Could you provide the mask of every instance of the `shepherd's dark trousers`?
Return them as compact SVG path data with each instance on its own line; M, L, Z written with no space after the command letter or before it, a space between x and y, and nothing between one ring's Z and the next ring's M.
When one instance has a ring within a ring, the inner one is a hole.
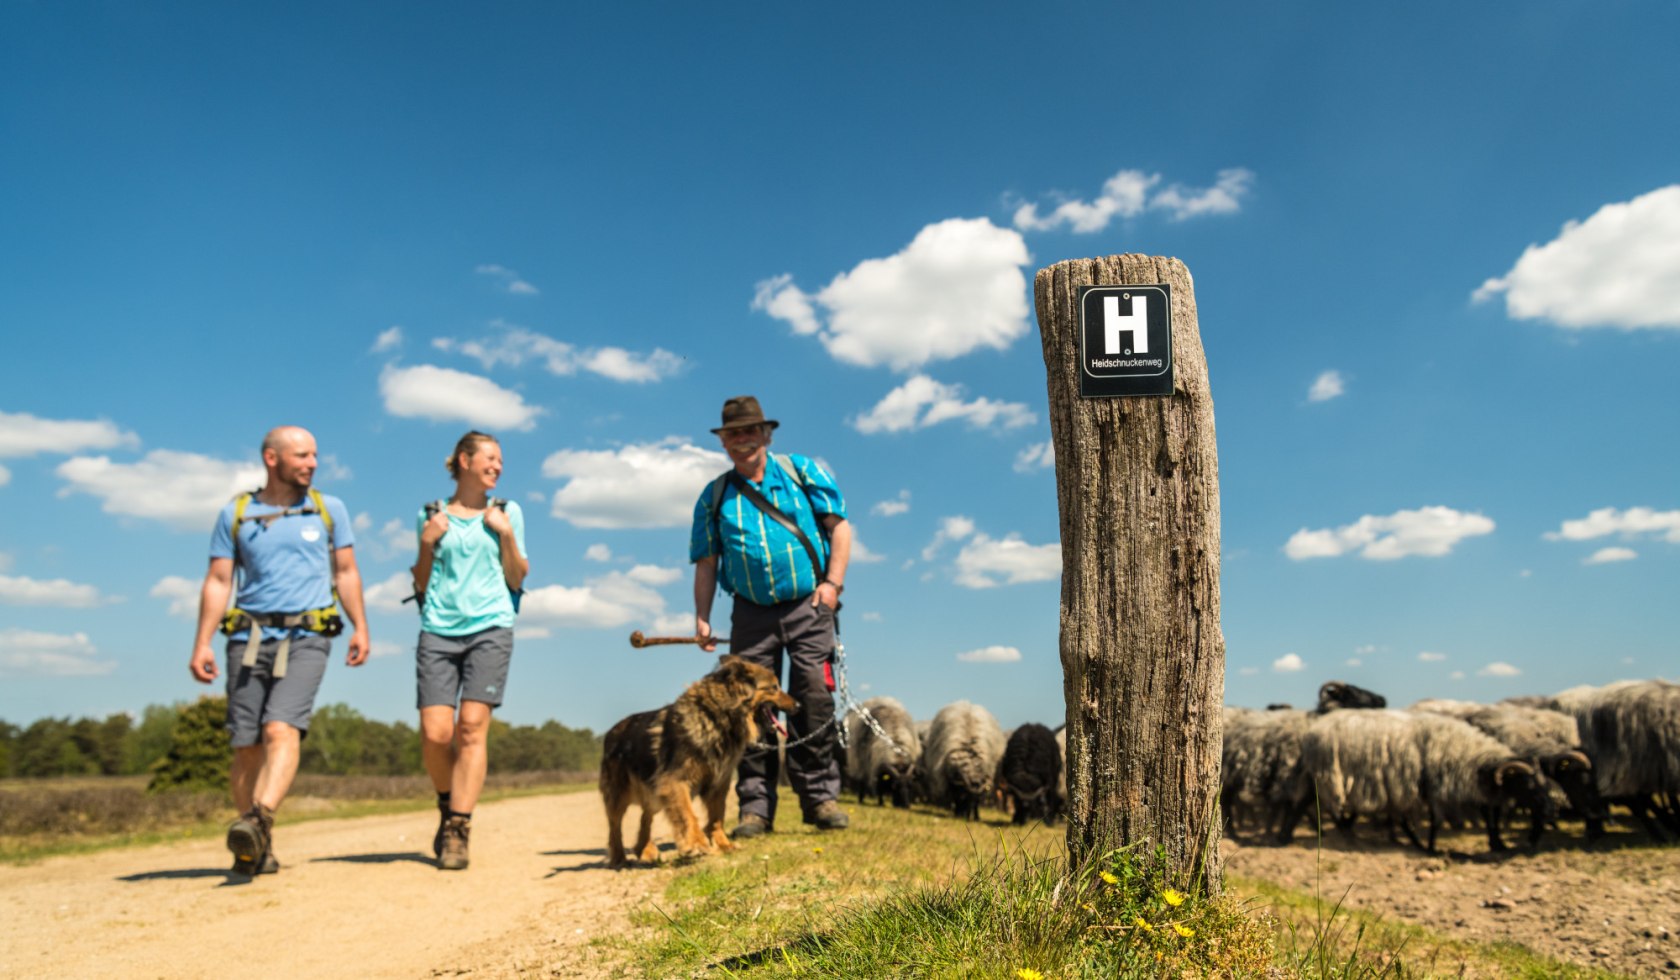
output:
M798 741L810 732L826 728L821 736L787 751L789 782L799 799L804 816L809 814L821 803L839 798L841 776L835 754L834 700L824 680L824 665L831 660L835 649L834 612L826 606L813 607L810 595L770 606L761 606L736 597L731 618L731 653L770 669L802 709L787 718L790 740ZM737 790L740 817L756 814L775 824L779 763L774 731L766 729L739 766ZM782 667L784 651L788 662L787 676L783 678Z

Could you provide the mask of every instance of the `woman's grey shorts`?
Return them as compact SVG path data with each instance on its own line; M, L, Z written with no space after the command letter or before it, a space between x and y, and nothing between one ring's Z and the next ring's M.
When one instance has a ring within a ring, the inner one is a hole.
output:
M478 701L497 708L502 703L513 647L513 629L506 627L494 627L456 638L421 631L417 647L418 708L445 705L456 707L461 700Z
M325 673L331 644L329 638L316 634L300 633L291 640L285 676L277 679L270 676L280 637L265 638L258 648L258 661L252 669L240 664L247 645L246 641L230 641L227 650L227 727L233 747L247 747L260 744L262 728L270 722L283 722L307 734L317 692Z

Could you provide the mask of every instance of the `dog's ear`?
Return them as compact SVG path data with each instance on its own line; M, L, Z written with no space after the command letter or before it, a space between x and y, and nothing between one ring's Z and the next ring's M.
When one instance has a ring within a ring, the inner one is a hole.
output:
M751 664L741 658L733 655L726 655L720 659L718 666L712 675L715 679L729 687L732 692L743 698L749 697L751 693L756 687L756 681L752 674Z

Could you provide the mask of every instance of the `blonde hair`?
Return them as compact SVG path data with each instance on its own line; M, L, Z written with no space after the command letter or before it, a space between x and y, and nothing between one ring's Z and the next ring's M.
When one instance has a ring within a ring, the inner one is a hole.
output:
M462 436L446 461L446 468L452 479L459 479L460 471L459 457L464 453L470 458L476 454L481 444L488 443L499 445L499 441L492 435L474 429Z

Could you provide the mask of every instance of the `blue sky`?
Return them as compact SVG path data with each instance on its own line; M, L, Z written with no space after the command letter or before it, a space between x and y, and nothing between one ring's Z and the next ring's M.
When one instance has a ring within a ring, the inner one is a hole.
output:
M1372 5L1050 5L650 6L308 4L261 10L206 4L14 4L0 9L0 321L10 354L0 364L0 719L108 713L197 696L185 665L216 507L255 482L261 433L279 422L310 427L328 459L316 481L355 513L376 656L362 669L331 668L320 696L390 721L413 714L413 606L398 608L417 506L449 491L441 460L470 425L502 434L506 490L525 504L532 570L505 718L595 726L670 699L709 662L691 648L631 651L626 634L692 628L687 515L704 482L725 465L710 429L726 396L752 392L782 424L774 448L824 459L845 489L861 547L848 580L842 636L860 694L895 694L920 718L961 697L989 705L1005 724L1060 720L1058 533L1043 363L1031 310L1032 274L1061 259L1130 252L1177 256L1193 273L1217 419L1228 702L1307 701L1331 677L1378 689L1400 704L1430 695L1481 700L1675 672L1680 565L1680 397L1680 130L1665 107L1680 103L1680 7L1671 2Z

